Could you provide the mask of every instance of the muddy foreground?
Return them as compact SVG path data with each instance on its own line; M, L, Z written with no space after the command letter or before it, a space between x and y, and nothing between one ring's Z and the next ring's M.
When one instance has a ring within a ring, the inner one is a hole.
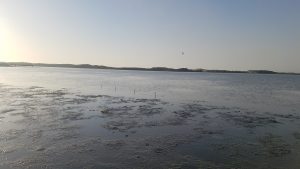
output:
M300 168L300 112L288 113L259 112L233 107L227 107L213 106L204 101L195 101L188 103L175 103L167 102L157 99L148 99L120 97L116 97L105 95L84 95L80 93L72 93L65 89L54 91L39 87L18 88L1 84L0 89L0 168L148 168L185 168L189 169L196 168L206 169L241 168L260 168L264 169L271 168L293 169Z

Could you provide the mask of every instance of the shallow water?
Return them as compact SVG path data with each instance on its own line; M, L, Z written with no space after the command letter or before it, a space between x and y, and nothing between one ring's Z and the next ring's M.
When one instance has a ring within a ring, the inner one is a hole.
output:
M229 74L168 72L132 71L55 68L23 67L0 68L0 168L7 168L293 168L300 168L300 76L292 75Z

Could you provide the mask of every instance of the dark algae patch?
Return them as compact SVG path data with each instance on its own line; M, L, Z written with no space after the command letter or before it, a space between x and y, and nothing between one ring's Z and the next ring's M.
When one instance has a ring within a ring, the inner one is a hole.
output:
M36 86L24 88L0 85L0 97L0 168L62 168L66 169L81 168L107 168L112 169L135 168L141 168L200 169L230 169L237 168L242 169L255 168L259 169L274 168L300 168L299 156L300 148L299 144L300 134L293 126L299 126L299 116L295 113L280 114L246 110L241 108L210 105L206 102L195 102L191 101L186 103L168 102L161 99L150 99L101 95L88 95L70 92L66 89L50 90Z
M231 121L238 125L249 128L252 128L262 126L271 125L279 123L279 121L273 116L272 115L260 114L256 112L245 112L237 111L233 111L231 112L223 112L219 113L223 118L229 121Z

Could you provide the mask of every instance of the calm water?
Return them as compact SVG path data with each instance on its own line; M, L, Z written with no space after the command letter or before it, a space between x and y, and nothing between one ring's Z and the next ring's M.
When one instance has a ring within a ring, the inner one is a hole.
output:
M132 71L82 69L57 68L18 67L14 68L0 68L0 88L1 92L0 105L0 132L1 168L234 168L300 168L300 76L292 75L229 74L168 72Z
M157 98L168 101L177 101L181 102L198 101L206 101L212 104L252 108L260 110L270 110L274 111L284 108L284 111L288 111L293 108L299 110L300 86L300 76L286 75L266 75L244 74L228 74L206 73L191 73L132 71L104 70L80 69L56 68L0 68L1 75L0 80L1 83L18 87L25 87L38 86L50 89L60 89L65 88L73 92L79 92L85 94L105 94L113 96L123 96L130 97L147 98L151 99L155 97L155 91L157 94Z

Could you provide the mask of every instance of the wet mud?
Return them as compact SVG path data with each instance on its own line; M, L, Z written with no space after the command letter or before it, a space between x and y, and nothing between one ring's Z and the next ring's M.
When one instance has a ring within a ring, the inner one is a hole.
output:
M172 168L176 169L187 168L217 168L295 168L300 167L299 158L300 147L299 145L300 135L296 127L290 127L290 125L299 127L299 114L277 114L269 112L258 112L237 108L209 105L205 102L172 103L157 99L147 99L119 97L104 95L86 95L79 93L72 93L65 89L52 91L35 85L29 88L18 88L10 86L0 85L0 161L0 168ZM281 133L276 131L281 129L287 132Z

